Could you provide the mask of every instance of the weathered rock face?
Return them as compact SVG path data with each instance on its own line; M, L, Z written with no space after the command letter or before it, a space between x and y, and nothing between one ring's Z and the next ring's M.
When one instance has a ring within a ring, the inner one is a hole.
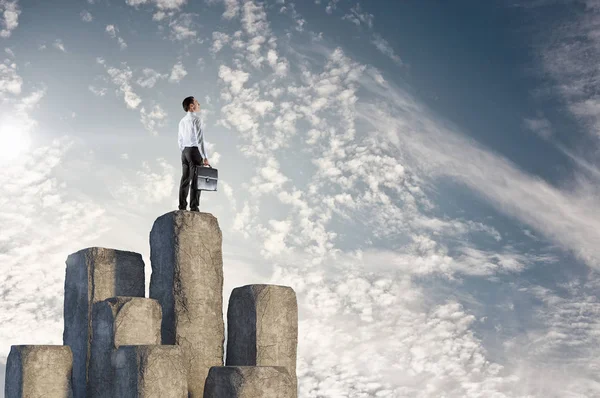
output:
M115 369L115 393L112 397L159 398L187 398L187 378L181 347L172 345L139 345L135 346L122 346L113 352L113 365Z
M98 247L93 247L81 250L68 256L66 263L65 293L64 304L64 322L63 343L71 348L73 355L73 390L74 398L86 398L87 369L90 356L90 339L92 331L91 319L93 303L112 297L119 296L129 296L144 297L145 291L144 263L140 254L132 252Z
M286 368L296 384L296 367L298 332L298 312L296 295L292 288L284 286L257 284L235 288L230 297L227 316L228 324L228 334L226 362L227 366L282 366Z
M223 286L222 235L216 218L208 213L181 211L174 211L161 216L155 221L150 234L151 259L152 271L150 287L150 297L158 300L162 307L162 344L176 344L181 346L188 375L188 386L190 398L199 398L203 396L204 383L210 367L223 365L224 324L222 306Z
M111 361L113 351L122 345L153 345L161 343L160 329L161 325L161 310L159 302L152 299L136 297L119 297L110 298L94 304L92 315L92 334L88 378L87 398L111 398L116 397L111 387L114 383L114 371Z
M68 346L50 345L18 345L12 346L7 361L5 384L5 398L26 398L33 397L56 398L72 398L72 393L71 379L73 364L73 358L71 350Z
M223 367L214 367L210 369L206 382L204 398L291 398L295 397L295 382L284 367L254 366L227 366Z

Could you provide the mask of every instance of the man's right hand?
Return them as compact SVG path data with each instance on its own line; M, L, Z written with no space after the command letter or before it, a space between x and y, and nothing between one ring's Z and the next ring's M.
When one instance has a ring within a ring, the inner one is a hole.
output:
M204 159L203 160L203 165L205 165L210 166L209 162L207 158L206 158Z

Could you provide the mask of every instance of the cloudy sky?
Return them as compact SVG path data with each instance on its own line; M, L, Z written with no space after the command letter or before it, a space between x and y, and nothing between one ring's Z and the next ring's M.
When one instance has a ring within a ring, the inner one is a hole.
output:
M0 382L11 344L62 344L64 263L68 254L93 245L140 252L146 262L146 281L150 279L149 232L156 217L176 209L181 166L176 134L184 97L194 95L201 105L210 162L220 173L219 192L202 193L200 209L218 217L224 240L225 304L233 287L251 283L284 284L296 289L299 307L298 379L300 397L600 397L600 169L600 2L596 0L461 1L307 0L66 0L48 2L0 0L0 295Z

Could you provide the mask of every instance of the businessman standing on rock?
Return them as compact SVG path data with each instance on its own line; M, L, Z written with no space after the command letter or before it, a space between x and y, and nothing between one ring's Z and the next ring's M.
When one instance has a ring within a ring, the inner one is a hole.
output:
M191 180L190 205L190 210L198 212L199 208L200 192L197 188L198 185L196 168L205 165L210 167L204 147L204 142L203 125L201 116L195 114L200 111L200 106L197 100L192 96L183 99L183 108L186 114L179 122L178 143L181 151L182 171L179 194L179 210L186 210L187 206L187 198Z

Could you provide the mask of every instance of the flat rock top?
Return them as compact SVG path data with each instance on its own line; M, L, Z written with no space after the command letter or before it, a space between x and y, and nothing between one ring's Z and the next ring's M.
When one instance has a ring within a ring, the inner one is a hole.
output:
M112 253L128 254L130 255L141 256L141 254L136 252L118 249L114 248L98 247L88 247L79 250L69 255L84 254L88 252L92 254L100 255Z

